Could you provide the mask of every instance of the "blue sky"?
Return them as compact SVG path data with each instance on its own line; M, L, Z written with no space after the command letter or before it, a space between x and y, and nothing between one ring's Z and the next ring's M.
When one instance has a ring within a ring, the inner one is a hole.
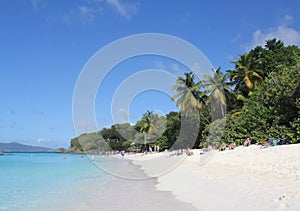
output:
M2 0L0 4L0 62L1 66L0 75L0 91L1 95L0 112L0 142L8 142L15 141L27 144L54 147L68 147L71 138L76 136L74 129L72 117L72 97L77 78L84 66L95 53L104 46L123 37L140 33L163 33L178 37L189 42L201 50L208 58L215 68L220 66L223 71L232 68L231 61L254 46L264 44L264 40L276 37L283 40L287 44L292 44L300 46L300 4L298 0L250 1L200 1L196 0L184 1L160 1L156 0L148 1L124 0L79 0L68 1L52 0ZM98 128L110 126L113 122L111 115L111 102L114 92L123 80L140 70L151 69L162 69L181 76L186 69L175 61L157 56L145 56L140 58L131 59L120 64L109 73L99 88L95 102L96 107L95 111ZM155 91L147 91L138 95L130 106L130 112L124 111L125 115L129 115L130 122L134 123L147 110L160 110L163 114L176 109L174 103L170 101L168 95ZM90 131L89 125L82 122L82 130Z

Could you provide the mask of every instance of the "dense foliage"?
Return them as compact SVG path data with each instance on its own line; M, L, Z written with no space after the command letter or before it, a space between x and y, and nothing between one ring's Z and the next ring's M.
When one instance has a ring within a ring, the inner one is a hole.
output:
M260 143L264 142L267 138L286 138L293 143L300 143L300 127L299 123L300 109L299 105L300 97L300 49L295 46L289 46L285 47L281 41L274 39L266 42L265 48L259 46L255 48L248 53L244 55L236 62L236 69L227 71L233 85L232 92L236 97L236 104L230 109L225 118L226 121L225 128L221 141L228 144L234 141L239 145L248 137L252 137L256 142ZM233 77L241 68L241 60L245 60L245 56L253 58L247 60L255 63L251 65L244 65L252 69L244 68L245 73L244 76L256 70L255 79L249 82L249 78L242 79L237 77ZM203 133L203 142L201 146L205 146L212 140L206 141L204 140L211 126L220 124L220 121L216 121L207 126Z
M280 137L286 138L292 143L300 143L300 49L296 46L284 46L282 41L274 39L266 42L264 47L258 46L252 50L240 56L237 60L233 61L234 69L222 73L220 69L212 70L212 76L205 75L202 81L196 82L193 73L185 73L183 77L179 77L176 84L172 87L177 93L170 99L180 108L180 112L171 112L165 116L159 116L148 110L135 125L125 124L117 124L94 133L84 134L71 140L70 152L93 152L115 150L138 151L146 150L150 146L159 145L161 150L170 149L214 146L219 147L222 142L227 144L234 142L238 145L242 144L246 138L252 137L254 141L262 143L269 137L276 138Z

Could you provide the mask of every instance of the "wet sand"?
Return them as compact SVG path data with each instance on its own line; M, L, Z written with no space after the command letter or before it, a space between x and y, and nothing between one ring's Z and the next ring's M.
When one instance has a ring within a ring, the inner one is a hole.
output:
M157 190L156 186L158 183L156 178L149 178L137 165L133 165L131 161L119 159L117 166L110 167L104 163L100 159L95 161L98 162L100 168L99 171L103 171L104 167L107 172L107 178L91 178L93 181L93 185L88 185L85 187L81 187L82 198L77 199L75 203L71 204L69 203L63 203L61 208L55 207L55 210L134 210L178 210L198 210L192 204L175 199L175 197L171 191L161 191ZM46 210L52 210L52 208L48 206ZM109 174L109 170L110 172L116 175ZM131 179L133 178L142 178L140 179ZM127 179L123 177L128 177Z

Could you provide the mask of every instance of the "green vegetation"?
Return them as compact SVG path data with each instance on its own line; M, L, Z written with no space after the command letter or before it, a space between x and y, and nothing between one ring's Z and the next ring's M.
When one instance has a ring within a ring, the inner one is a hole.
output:
M176 83L172 88L177 91L171 100L176 102L176 106L180 108L180 112L171 112L165 116L159 116L148 110L135 125L125 124L117 124L97 132L81 135L71 140L69 151L79 153L115 150L142 151L153 145L159 145L161 150L173 148L173 149L191 147L196 148L211 145L218 147L221 142L228 144L234 141L238 145L242 144L246 138L251 137L257 142L262 143L269 137L277 138L279 137L286 138L293 143L300 143L300 49L296 46L284 46L283 42L273 39L266 42L264 47L258 46L249 52L240 55L237 60L233 61L234 69L222 73L220 69L212 70L212 76L205 75L203 80L196 82L193 73L185 73L183 77L178 78ZM220 141L217 137L221 137Z
M231 93L236 99L227 103L231 104L235 104L228 106L228 112L225 118L226 122L225 129L221 141L228 144L234 140L239 146L247 137L251 137L256 141L260 143L264 142L269 137L277 138L280 137L286 138L293 143L300 143L299 129L300 131L299 123L300 109L299 105L300 97L300 65L300 49L295 46L289 46L285 47L281 41L274 39L266 42L265 48L259 46L255 48L248 53L241 55L237 62L233 62L236 69L227 71L230 81L233 85ZM217 129L220 124L220 119L208 125L202 133L204 141L210 128L213 124ZM206 146L211 140L202 142L200 146Z

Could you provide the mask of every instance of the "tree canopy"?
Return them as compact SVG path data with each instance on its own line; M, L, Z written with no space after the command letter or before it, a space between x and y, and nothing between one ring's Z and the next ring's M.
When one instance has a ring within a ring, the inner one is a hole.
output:
M296 46L285 46L281 40L272 39L267 41L264 47L258 46L240 56L233 62L234 68L223 73L220 68L212 71L212 75L205 75L202 80L196 81L193 72L185 73L183 77L178 77L176 84L171 88L177 92L171 99L179 108L180 112L172 111L164 116L159 116L150 111L145 112L142 117L135 125L125 124L116 124L97 132L81 135L72 139L69 151L74 152L94 152L114 150L141 151L158 144L162 150L190 147L205 147L212 145L218 147L222 141L227 144L234 142L239 146L246 138L251 137L257 142L262 143L269 137L277 138L279 137L286 138L292 143L300 143L300 49Z

